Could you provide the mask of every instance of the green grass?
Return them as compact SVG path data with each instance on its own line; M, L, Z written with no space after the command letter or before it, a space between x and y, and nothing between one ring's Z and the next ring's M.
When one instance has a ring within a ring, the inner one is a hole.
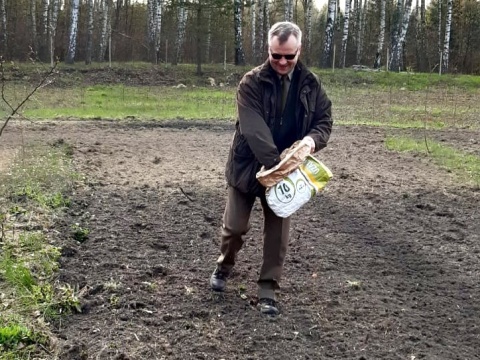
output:
M462 178L478 186L480 185L480 157L475 155L466 153L457 149L429 140L425 144L425 140L421 140L405 137L388 137L386 140L386 146L389 150L393 150L403 152L410 152L426 154L434 159L435 163Z
M67 284L60 284L55 280L61 251L47 235L53 217L70 203L68 196L79 177L75 172L71 160L71 147L60 140L51 145L25 146L18 154L8 170L0 175L0 275L0 290L2 306L0 314L0 359L23 359L38 358L37 354L44 353L44 349L49 347L49 330L48 323L67 313L80 310L76 291Z
M179 119L234 119L236 108L233 91L205 88L184 88L148 87L128 87L120 85L104 86L99 85L80 89L72 89L67 91L64 99L52 103L49 99L61 99L57 89L50 89L37 96L37 104L30 104L23 113L30 118L54 118L107 119Z

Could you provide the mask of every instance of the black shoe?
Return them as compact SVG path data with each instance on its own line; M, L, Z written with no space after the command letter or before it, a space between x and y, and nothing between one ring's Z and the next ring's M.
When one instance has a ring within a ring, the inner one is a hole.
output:
M217 265L217 267L211 276L210 281L211 288L215 291L222 292L225 290L226 286L227 279L229 275L229 271L223 270L219 267Z
M260 298L258 302L258 306L260 310L261 313L264 314L268 315L275 316L279 314L279 310L276 301L270 298Z

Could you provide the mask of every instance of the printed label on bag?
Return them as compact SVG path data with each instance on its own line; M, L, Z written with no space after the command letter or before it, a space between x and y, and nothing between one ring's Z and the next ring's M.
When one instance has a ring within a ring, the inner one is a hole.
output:
M286 179L275 186L275 195L278 201L285 204L290 202L294 199L295 195L295 186L291 180L291 179L286 178Z

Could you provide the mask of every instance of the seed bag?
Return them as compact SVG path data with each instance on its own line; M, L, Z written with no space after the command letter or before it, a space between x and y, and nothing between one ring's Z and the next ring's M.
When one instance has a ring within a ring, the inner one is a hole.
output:
M309 155L298 168L288 175L275 185L266 189L266 200L269 206L276 215L283 218L289 217L291 215L306 203L314 196L323 189L332 176L331 171L321 162L315 158Z
M281 155L281 162L272 168L267 170L263 168L256 174L258 181L267 188L266 193L266 199L268 204L277 216L282 217L288 217L311 199L315 195L323 189L332 176L331 171L320 161L310 155L310 145L304 140L295 142L290 148L283 151Z

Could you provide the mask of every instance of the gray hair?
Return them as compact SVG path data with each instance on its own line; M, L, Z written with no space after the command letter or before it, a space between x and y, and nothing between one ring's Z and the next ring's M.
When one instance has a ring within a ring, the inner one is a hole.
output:
M279 40L279 44L281 45L287 41L292 34L297 40L300 47L302 40L302 32L300 28L295 24L291 22L285 21L283 22L278 22L273 25L270 29L268 33L268 43L269 47L273 38L277 36Z

